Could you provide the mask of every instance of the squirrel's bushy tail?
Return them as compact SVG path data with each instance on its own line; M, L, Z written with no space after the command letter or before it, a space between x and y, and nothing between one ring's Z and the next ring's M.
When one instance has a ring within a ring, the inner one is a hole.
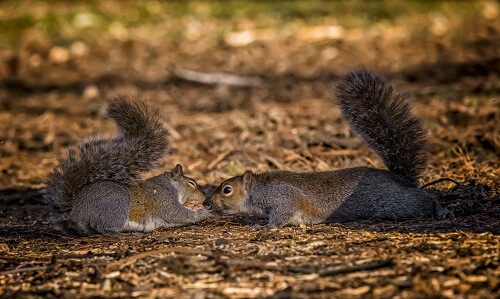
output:
M82 187L93 182L106 180L121 183L126 185L139 180L141 173L149 171L158 165L167 152L169 145L168 132L158 110L150 107L144 102L140 100L130 100L118 98L109 103L107 114L117 124L119 133L113 138L108 140L98 137L85 141L69 151L68 158L60 161L60 169L56 169L49 177L47 181L46 199L56 212L63 214L71 210L73 197Z
M389 170L405 178L410 182L417 184L420 173L424 170L427 164L427 146L426 133L420 120L414 116L404 96L393 91L393 87L382 77L365 70L359 70L350 73L338 84L336 95L342 114L355 132L362 136L366 143L378 153L382 158Z

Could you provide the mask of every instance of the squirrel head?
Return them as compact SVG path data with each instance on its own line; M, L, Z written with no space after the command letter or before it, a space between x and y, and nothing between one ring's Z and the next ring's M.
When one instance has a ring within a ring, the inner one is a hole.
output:
M195 180L184 175L182 166L179 164L177 164L169 175L171 180L175 182L178 187L179 197L179 202L184 205L188 208L193 209L198 209L203 207L203 203L206 199Z
M218 210L230 214L242 213L245 212L245 202L248 198L250 196L254 181L254 177L252 171L246 171L243 175L232 178L225 181L219 186L211 198L212 207Z

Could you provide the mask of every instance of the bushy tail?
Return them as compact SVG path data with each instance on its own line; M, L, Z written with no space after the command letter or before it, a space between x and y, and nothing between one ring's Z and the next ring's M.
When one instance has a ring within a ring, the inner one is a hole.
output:
M60 160L60 169L55 169L47 181L46 199L55 209L59 213L67 213L73 207L72 200L76 192L84 186L93 182L105 180L113 181L125 184L129 184L139 180L141 173L149 171L158 165L167 152L169 145L168 138L169 134L160 115L159 111L148 106L142 100L129 100L118 98L109 103L107 114L118 125L119 133L113 138L108 140L98 137L85 141L70 151L67 160Z
M424 170L427 164L427 146L426 133L420 120L412 115L411 109L406 101L405 97L393 91L393 87L382 77L365 70L360 70L349 73L344 80L339 83L336 95L343 117L347 120L353 131L361 135L367 144L377 152L382 158L389 170L405 178L410 182L417 184L420 173Z

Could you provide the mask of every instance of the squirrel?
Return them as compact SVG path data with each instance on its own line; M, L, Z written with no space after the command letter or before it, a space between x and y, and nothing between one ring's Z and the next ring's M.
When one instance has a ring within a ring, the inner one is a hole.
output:
M150 107L142 99L129 100L122 98L116 98L109 103L106 113L118 126L118 134L110 139L95 137L81 143L74 149L70 149L67 159L59 161L60 169L54 169L47 179L45 198L47 202L53 209L54 221L65 233L83 235L98 233L146 232L161 227L172 227L191 223L208 218L211 213L206 209L193 210L186 207L195 208L203 203L206 199L194 180L184 175L181 165L177 164L173 170L142 181L140 175L155 168L164 157L169 149L168 132L158 110Z
M420 120L412 115L411 109L403 96L393 91L393 87L383 77L373 74L366 70L360 70L349 73L338 85L336 96L343 118L347 120L352 130L360 135L364 140L384 161L389 170L383 170L366 167L356 167L324 172L297 173L286 171L279 171L257 174L247 171L243 174L224 181L209 200L210 208L229 214L236 214L240 213L268 218L268 227L275 227L290 224L311 224L335 222L346 222L372 218L389 219L423 218L436 217L440 219L452 218L453 214L441 206L435 196L418 187L419 174L425 169L428 159L426 153L427 143L425 130Z

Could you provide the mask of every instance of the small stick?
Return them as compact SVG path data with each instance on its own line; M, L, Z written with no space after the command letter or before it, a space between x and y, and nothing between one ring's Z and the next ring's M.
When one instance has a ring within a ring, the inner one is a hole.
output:
M112 257L117 255L114 253L95 253L97 254L92 253L90 254L85 254L81 255L77 254L69 254L53 255L53 259L84 259L96 257L101 256L105 256Z
M435 180L428 183L422 186L421 188L424 189L429 186L437 184L443 182L448 181L446 182L451 182L457 185L462 185L462 183L460 183L450 178L441 178L436 180Z
M263 85L263 81L258 77L246 77L222 72L208 73L199 72L191 70L179 68L174 71L174 73L176 76L185 80L204 84L213 85L244 86L259 86Z
M25 261L18 265L14 270L17 270L23 268L27 265L29 265L33 266L33 261L28 261L30 260L26 261Z
M226 151L222 153L209 163L207 167L209 170L216 166L219 163L224 159L230 154L234 151L232 150L226 150Z
M314 268L306 268L300 267L296 268L279 266L271 265L258 261L250 260L241 260L223 259L222 262L227 265L230 271L242 271L251 269L255 269L271 271L281 271L297 273L304 273L308 274L317 273L321 276L332 276L337 274L341 274L348 273L365 270L371 270L389 266L393 264L393 260L389 259L371 262L359 265L349 266L341 266L328 269L317 272Z
M279 170L285 169L284 168L284 166L275 159L269 156L266 156L264 159L272 164Z
M135 261L136 260L144 258L152 255L168 253L181 253L198 254L207 256L215 258L211 251L207 251L194 248L180 247L176 247L174 248L165 248L144 252L133 255L117 261L111 262L106 265L106 270L110 270L119 266L123 264L127 264Z
M23 268L11 270L0 272L0 276L3 275L5 275L19 273L31 271L47 270L47 266L35 266L33 267Z
M359 241L355 241L350 243L350 244L355 245L360 245L367 244L373 242L375 242L384 241L388 239L387 237L382 237L380 238L374 238L369 240Z
M349 273L358 271L367 270L371 270L393 265L393 261L390 257L389 259L382 260L366 263L359 265L349 266L345 266L337 267L320 271L319 274L321 276L331 276L339 274Z
M42 231L43 234L47 234L48 235L57 237L65 239L74 239L73 237L65 236L50 232L46 231Z
M332 157L341 156L353 156L357 155L362 151L358 150L337 150L333 151L328 151L324 152L318 151L314 151L315 154Z
M223 262L229 267L230 271L242 271L252 269L254 269L272 271L278 271L282 269L282 267L272 265L268 265L265 263L259 261L249 260L240 260L224 259Z

